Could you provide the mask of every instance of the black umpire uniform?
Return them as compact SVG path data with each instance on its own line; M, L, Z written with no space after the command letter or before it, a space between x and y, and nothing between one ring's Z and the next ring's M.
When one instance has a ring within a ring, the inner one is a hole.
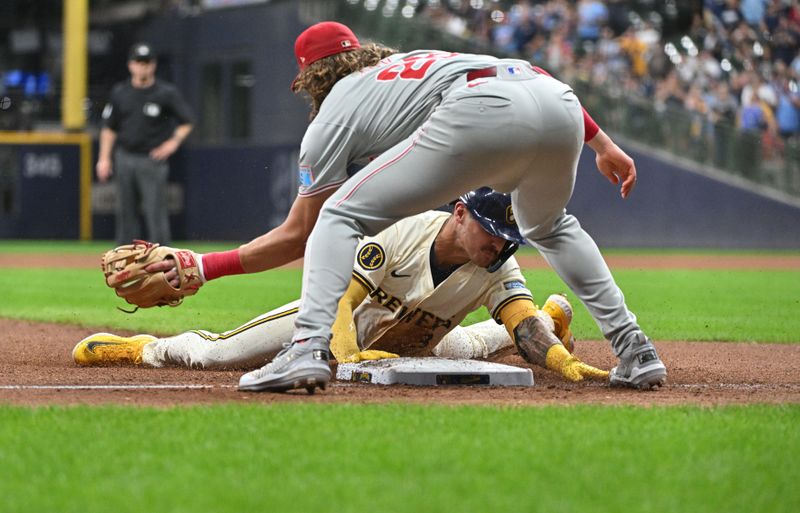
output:
M116 84L111 91L110 99L103 112L104 128L113 131L113 166L117 196L116 219L116 238L118 244L128 244L134 239L143 239L139 221L139 205L146 223L148 240L166 245L171 242L171 237L167 206L167 179L169 170L167 160L154 158L150 152L175 136L177 127L186 126L191 130L193 116L187 104L175 86L156 78L148 87L137 87L129 80ZM139 43L131 49L129 61L154 62L155 57L149 45Z

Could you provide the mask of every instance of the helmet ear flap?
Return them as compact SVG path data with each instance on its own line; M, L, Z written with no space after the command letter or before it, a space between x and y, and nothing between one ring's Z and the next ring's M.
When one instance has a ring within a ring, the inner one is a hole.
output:
M488 272L493 273L497 271L517 250L519 248L519 244L515 242L507 240L503 248L500 252L497 259L491 264L486 268Z

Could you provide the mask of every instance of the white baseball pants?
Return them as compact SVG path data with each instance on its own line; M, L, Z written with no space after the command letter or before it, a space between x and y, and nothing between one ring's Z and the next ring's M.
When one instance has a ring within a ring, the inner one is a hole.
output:
M192 330L173 337L159 339L143 346L143 364L151 367L178 366L201 369L250 369L260 367L273 358L282 348L283 344L291 341L294 323L298 311L299 301L295 301L257 317L239 327L219 334L201 330ZM505 328L491 319L465 327L458 326L447 334L432 351L435 356L466 359L485 358L496 351L514 345Z

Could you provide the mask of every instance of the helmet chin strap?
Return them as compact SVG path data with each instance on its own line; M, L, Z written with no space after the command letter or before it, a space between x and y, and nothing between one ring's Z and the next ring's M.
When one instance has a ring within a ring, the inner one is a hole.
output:
M497 259L491 264L486 268L489 273L494 273L516 252L519 247L518 243L507 240L503 248L500 252Z

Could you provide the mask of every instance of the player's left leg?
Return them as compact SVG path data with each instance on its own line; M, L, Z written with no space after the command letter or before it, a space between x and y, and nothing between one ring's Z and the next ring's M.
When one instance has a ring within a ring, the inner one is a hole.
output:
M114 150L113 179L116 197L115 214L116 240L118 245L130 244L133 239L142 238L139 220L139 192L137 186L136 177L138 161L136 155L127 152L120 148Z
M521 232L531 244L536 247L561 278L588 309L606 338L610 340L614 352L620 359L620 366L611 372L610 383L636 387L656 386L666 379L666 369L658 357L653 346L638 326L635 315L627 309L623 294L615 282L596 244L574 217L565 213L564 207L571 196L578 159L582 145L583 123L580 107L573 95L566 95L563 103L553 103L545 105L547 125L560 118L565 124L572 120L572 131L581 134L581 142L567 136L568 132L544 131L540 142L546 149L530 171L520 182L512 193L512 205ZM541 175L542 167L551 169L551 177Z
M169 170L168 163L164 161L158 161L142 158L143 164L137 175L139 189L142 193L142 213L146 224L148 241L157 242L163 245L171 244L171 237L168 213L167 182Z
M239 327L219 334L203 330L192 330L173 337L157 338L150 335L140 335L126 337L103 333L94 334L80 341L73 350L73 358L76 363L83 366L140 365L151 367L178 366L202 369L251 368L261 365L275 356L291 339L294 319L298 310L299 301L295 301L255 318Z
M576 218L562 212L551 220L546 214L536 210L536 202L530 200L536 192L541 190L537 183L524 181L512 194L512 202L515 214L523 234L532 245L536 247L559 276L584 304L607 339L611 341L612 349L621 362L610 374L610 384L640 388L647 388L662 385L666 378L666 368L659 358L653 345L640 328L633 313L628 310L623 293L616 283L595 242L581 227Z
M299 300L282 306L255 318L234 329L218 334L203 330L192 330L173 337L160 339L144 347L142 353L142 363L149 366L157 367L175 365L201 369L253 368L262 365L273 358L291 338L293 327L299 304Z

